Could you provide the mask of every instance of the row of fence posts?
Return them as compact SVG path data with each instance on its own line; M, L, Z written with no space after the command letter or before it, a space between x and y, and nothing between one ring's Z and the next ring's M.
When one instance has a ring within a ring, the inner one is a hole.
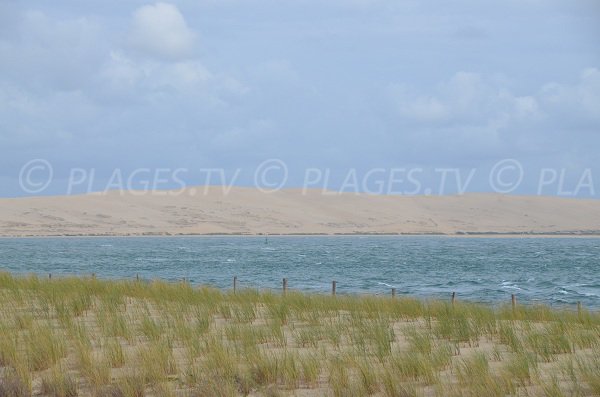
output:
M282 291L284 295L287 294L288 288L288 279L283 277L282 286ZM513 310L515 310L517 305L517 299L515 294L511 294L511 305ZM332 284L331 291L332 295L336 296L337 285L337 281L333 280L331 286ZM233 280L233 293L235 294L237 291L238 277L234 275ZM451 302L454 307L456 300L456 292L452 292L451 297ZM577 310L580 315L582 311L582 305L579 300L577 303ZM391 287L391 294L392 298L396 298L396 288ZM136 274L136 281L140 281L139 274ZM52 275L53 274L49 273L47 278L52 279ZM92 273L92 278L96 279L96 274ZM187 278L183 278L183 283L187 282Z
M286 296L288 289L288 279L283 277L282 284L282 293ZM515 294L511 294L511 306L514 311L517 305L517 299ZM233 291L235 295L237 288L237 284L238 280L237 276L233 276ZM332 295L336 295L337 281L332 281L332 286L331 291ZM453 306L456 304L456 292L452 292L451 297L451 302ZM578 313L581 314L582 310L582 305L580 301L577 301L577 307ZM392 298L396 298L396 288L392 287L391 290L391 294Z

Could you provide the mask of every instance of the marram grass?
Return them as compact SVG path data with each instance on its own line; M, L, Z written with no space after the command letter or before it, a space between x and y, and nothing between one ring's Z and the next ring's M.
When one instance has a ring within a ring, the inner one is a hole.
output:
M248 290L225 292L210 288L196 288L184 283L104 281L93 278L55 278L50 280L0 273L0 396L241 396L246 395L371 396L600 396L600 316L599 312L558 310L544 306L490 307L484 305L385 297L305 294L289 291L286 295Z

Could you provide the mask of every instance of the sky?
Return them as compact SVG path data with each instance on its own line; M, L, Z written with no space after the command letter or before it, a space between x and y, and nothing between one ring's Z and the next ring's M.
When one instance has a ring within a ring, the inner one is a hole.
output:
M498 2L467 0L441 2L389 0L189 0L162 2L100 0L0 1L0 197L77 193L125 187L144 188L144 179L153 179L155 188L174 188L184 185L220 184L310 187L394 194L446 194L493 191L514 194L539 194L600 198L600 5L599 1L509 0Z

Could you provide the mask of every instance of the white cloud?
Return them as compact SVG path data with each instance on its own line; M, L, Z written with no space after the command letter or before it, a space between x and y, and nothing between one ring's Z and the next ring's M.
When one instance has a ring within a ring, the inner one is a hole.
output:
M93 0L73 7L71 2L0 2L0 150L0 173L14 173L15 166L34 155L73 163L82 159L100 168L130 162L164 163L178 168L182 159L213 159L212 165L190 160L190 165L231 166L272 153L286 160L303 157L303 161L355 167L360 162L397 167L407 161L425 166L443 161L452 164L500 157L541 156L549 164L559 165L568 155L596 165L600 136L600 62L591 12L544 3L521 12L524 3L510 0L510 5L484 6L472 0L448 6L430 2L379 0L333 0L327 4L313 0L293 2L225 0L188 1L160 0L135 1ZM384 95L389 82L404 83L390 86L391 96ZM556 31L554 20L559 20L564 28ZM584 65L595 66L579 73Z
M524 96L522 97L517 97L513 98L515 107L515 116L522 119L537 117L540 113L538 101L534 97L530 96Z
M563 115L566 113L573 115L577 115L578 119L585 119L595 121L600 120L600 70L596 68L588 68L581 72L579 81L575 84L561 84L553 82L544 85L540 92L540 99L547 108L552 109L554 113Z
M425 94L420 90L410 89L403 85L391 84L390 92L399 114L406 119L424 123L445 121L446 123L459 122L469 125L485 124L507 119L536 119L542 116L543 109L540 109L539 100L535 94L522 96L515 95L507 88L508 84L504 81L474 73L458 72L447 81L439 84L433 92Z
M210 107L219 106L228 106L229 99L241 97L249 90L246 86L233 77L223 74L213 73L198 59L165 62L152 59L141 59L131 57L121 51L112 51L109 59L103 66L98 75L98 86L104 97L122 100L129 102L176 103L180 101L190 101Z
M393 94L396 98L398 111L404 117L420 121L429 122L442 121L448 118L449 114L449 108L437 98L429 96L421 95L412 98L403 87L392 87Z
M417 148L419 153L427 151L435 153L462 153L466 156L514 156L545 153L558 153L576 142L573 138L577 136L586 137L591 133L600 131L600 70L589 67L580 73L579 80L574 83L547 83L524 93L515 94L510 88L511 82L505 79L483 74L460 72L429 90L418 89L402 84L392 84L389 88L400 138L405 145Z
M157 4L143 6L139 8L134 12L132 24L132 28L129 39L131 44L137 49L151 56L160 58L173 59L179 59L187 57L193 52L196 36L195 32L189 28L183 16L175 5L164 3L155 3Z
M103 81L108 82L108 88L114 91L126 92L135 87L137 83L142 77L141 71L135 62L125 56L121 52L114 51L110 53L110 57L100 74Z

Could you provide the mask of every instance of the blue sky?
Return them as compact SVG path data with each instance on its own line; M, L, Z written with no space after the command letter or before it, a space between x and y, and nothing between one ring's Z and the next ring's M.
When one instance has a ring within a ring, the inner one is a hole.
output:
M372 168L423 168L423 186L433 183L437 168L490 170L500 159L517 159L525 171L524 181L513 193L536 194L540 169L553 168L574 185L588 169L597 188L576 194L600 197L600 4L595 1L520 0L497 2L467 1L446 2L373 0L319 1L219 0L155 2L98 0L83 1L0 1L0 196L26 195L19 183L20 168L31 159L43 159L52 164L54 180L42 194L61 194L72 169L94 170L93 189L103 189L116 168L127 174L138 168L188 169L186 184L202 183L201 168L224 168L229 175L239 168L243 170L236 184L252 184L252 170L267 158L283 159L290 171L286 186L302 186L305 168L331 169L331 186L343 184L349 168L363 174ZM477 174L467 191L490 191L485 171ZM558 193L551 185L545 194Z

